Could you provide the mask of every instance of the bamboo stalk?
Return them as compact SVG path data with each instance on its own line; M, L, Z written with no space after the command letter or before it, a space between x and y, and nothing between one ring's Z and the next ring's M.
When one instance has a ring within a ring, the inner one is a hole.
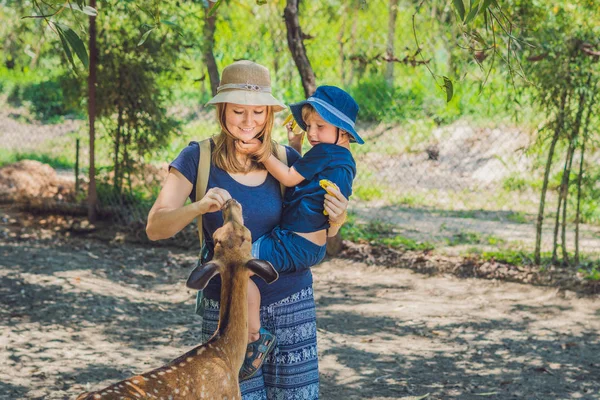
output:
M577 198L576 207L575 230L575 250L574 261L577 266L580 263L579 234L580 217L581 191L581 187L583 174L584 160L586 144L589 134L589 127L593 106L594 108L596 83L592 92L592 96L588 104L588 108L583 130L583 138L581 148L581 153L578 178L577 183ZM591 74L588 80L588 87L591 76Z
M548 157L545 168L539 208L536 226L536 241L534 255L534 262L539 265L541 262L541 245L542 231L546 198L551 167L555 148L559 138L563 121L563 114L568 95L566 88L561 95L559 112L551 144L548 153Z

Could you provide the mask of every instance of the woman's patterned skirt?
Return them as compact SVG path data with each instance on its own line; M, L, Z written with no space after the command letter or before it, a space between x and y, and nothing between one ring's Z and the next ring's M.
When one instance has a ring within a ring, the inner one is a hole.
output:
M260 371L251 378L242 382L240 386L243 400L311 400L319 398L319 381L316 330L316 313L312 287L308 287L275 303L260 308L262 326L274 334L277 340L275 348L267 357ZM203 298L201 306L204 310L202 329L202 343L208 341L217 329L219 314L219 301Z

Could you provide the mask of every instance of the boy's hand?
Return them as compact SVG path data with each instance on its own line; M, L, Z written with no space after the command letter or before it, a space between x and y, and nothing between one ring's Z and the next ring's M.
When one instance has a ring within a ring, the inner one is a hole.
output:
M289 146L301 153L302 144L303 142L304 132L300 130L299 134L295 132L292 126L292 122L289 123L285 125L285 126L287 130L287 134L288 138Z
M237 151L238 151L243 154L253 155L259 151L262 143L259 139L254 138L246 142L244 142L240 140L236 140L235 144L236 146Z
M289 114L289 115L285 120L283 125L287 128L287 133L289 146L295 149L298 153L302 154L302 146L305 133L302 129L296 122L294 119L293 114Z

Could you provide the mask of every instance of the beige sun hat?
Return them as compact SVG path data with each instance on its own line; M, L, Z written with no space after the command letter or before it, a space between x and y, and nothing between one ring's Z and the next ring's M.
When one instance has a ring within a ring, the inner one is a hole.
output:
M206 105L221 103L231 103L244 105L265 106L272 106L275 112L283 110L287 107L271 95L271 83L269 71L266 67L251 61L242 60L232 63L223 69L220 85L217 89L217 94Z

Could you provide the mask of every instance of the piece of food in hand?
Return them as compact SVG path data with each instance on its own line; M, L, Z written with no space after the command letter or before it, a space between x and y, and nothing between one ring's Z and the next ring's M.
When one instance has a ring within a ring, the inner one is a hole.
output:
M339 192L339 188L336 184L329 180L325 179L321 179L319 182L319 184L328 194L333 195L333 191L332 193L330 189L333 188L337 189Z
M283 126L287 126L291 121L291 128L292 132L296 135L302 135L305 133L299 125L298 125L293 116L293 114L289 114L287 118L284 121Z
M332 181L325 179L323 179L319 181L320 186L329 194L332 195L334 194L329 190L332 188L336 188L339 192L339 187L334 183ZM328 213L325 209L323 212L324 215L328 215Z

